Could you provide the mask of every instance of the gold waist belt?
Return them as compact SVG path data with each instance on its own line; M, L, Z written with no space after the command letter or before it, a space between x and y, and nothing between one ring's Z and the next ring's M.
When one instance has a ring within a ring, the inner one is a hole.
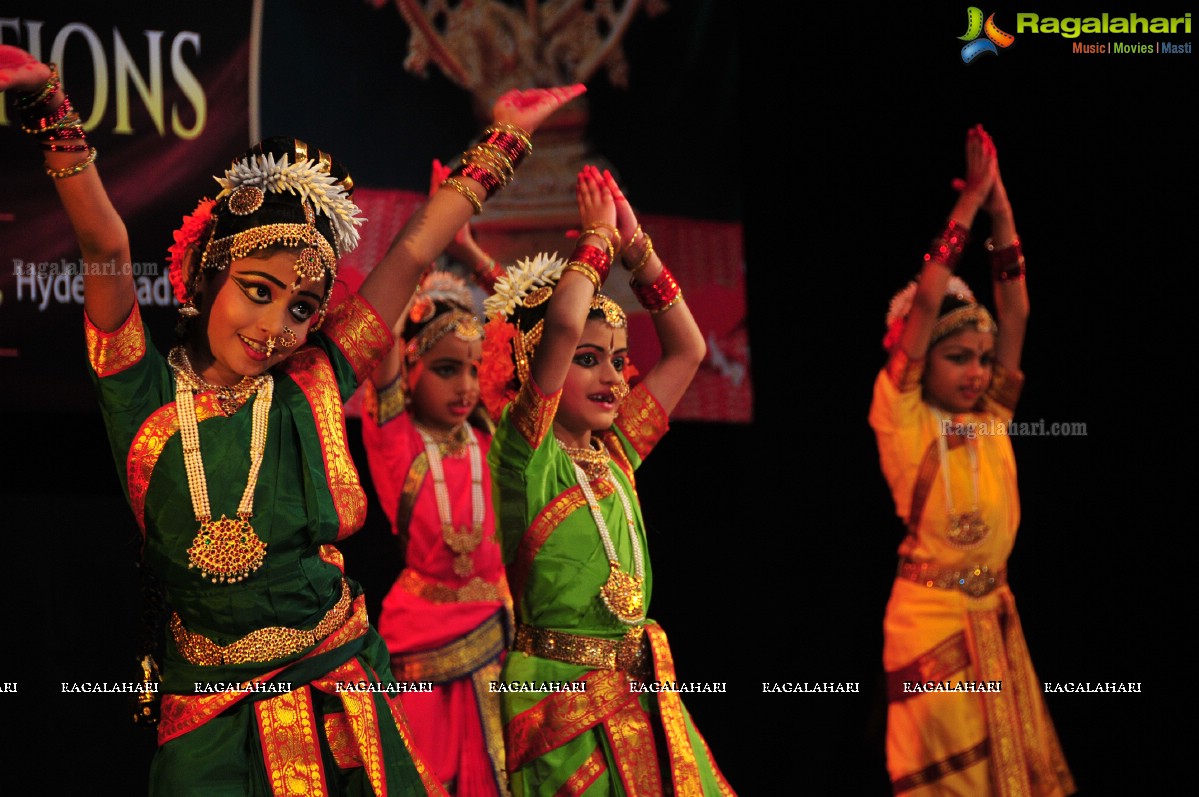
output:
M597 638L524 625L517 627L513 649L527 654L595 669L618 670L639 675L649 660L646 637L642 626L630 627L622 638L616 639Z
M462 587L455 588L427 578L410 569L405 569L398 580L401 588L410 593L423 598L433 603L447 603L481 601L499 601L503 597L496 585L477 576Z
M935 588L958 589L973 597L980 597L1007 583L1007 574L1006 567L993 570L984 565L963 569L953 569L926 563L918 563L905 559L901 559L896 577Z
M212 666L216 665L264 662L284 657L313 646L343 625L349 615L352 602L349 584L343 579L340 599L312 629L306 630L277 626L260 628L227 645L221 646L201 634L188 631L177 613L171 614L170 629L180 653L191 664Z

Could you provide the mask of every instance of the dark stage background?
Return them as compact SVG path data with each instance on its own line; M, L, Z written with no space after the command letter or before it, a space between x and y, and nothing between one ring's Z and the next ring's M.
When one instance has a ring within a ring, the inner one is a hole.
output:
M1048 695L1050 710L1083 796L1159 793L1182 756L1166 728L1194 698L1188 667L1179 667L1177 628L1193 604L1182 585L1192 557L1185 501L1194 484L1194 431L1187 425L1195 180L1195 55L1071 55L1068 40L1049 35L1018 35L1014 47L965 66L958 55L965 7L893 9L890 16L841 18L826 10L782 18L721 3L678 3L659 19L638 19L626 41L634 90L593 85L593 141L616 165L642 212L744 221L755 405L753 425L678 424L638 475L657 581L653 612L670 634L680 680L727 681L729 693L688 698L688 706L730 782L743 794L888 794L882 749L881 624L900 536L866 419L888 299L911 275L954 200L949 180L962 172L964 130L980 121L993 133L1027 257L1032 308L1019 419L1086 423L1087 436L1015 439L1024 519L1009 568L1034 663L1043 681L1141 681L1142 694ZM6 711L4 761L46 779L45 793L74 794L87 784L134 795L143 791L153 738L131 727L119 697L56 694L58 680L131 680L137 636L136 531L119 489L98 416L41 414L35 407L4 422L10 588L21 614L4 652L3 681L20 683L18 710ZM465 94L432 73L424 82L403 73L400 21L382 43L372 10L348 5L337 20L339 45L367 81L383 81L409 98L392 140L364 139L334 96L320 95L334 121L316 127L309 102L287 85L293 73L317 82L321 71L298 56L297 41L264 40L264 134L284 127L351 162L385 160L395 186L423 190L429 157L456 154L476 130ZM394 572L383 516L373 507L366 530L343 545L349 569L379 596ZM762 682L860 682L853 695L764 695ZM321 3L267 4L267 23L281 6L296 30L314 31ZM985 297L987 267L976 242L960 272ZM1019 8L983 8L1003 26ZM343 25L362 36L360 47L345 46ZM5 147L24 145L9 129ZM1082 6L1060 15L1099 13Z

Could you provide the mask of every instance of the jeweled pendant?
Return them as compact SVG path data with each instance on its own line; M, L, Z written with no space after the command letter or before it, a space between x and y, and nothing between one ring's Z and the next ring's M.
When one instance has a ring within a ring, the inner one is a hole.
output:
M470 554L461 554L455 557L453 568L455 574L460 577L466 577L471 575L474 571L474 561Z
M188 551L189 567L200 570L202 578L211 578L212 583L234 583L244 579L261 567L268 545L259 538L245 518L230 519L223 514L219 520L203 522Z
M989 533L989 527L976 510L966 513L950 515L948 528L946 535L950 543L958 547L965 548L973 547L980 543Z
M641 577L630 575L621 570L619 562L612 561L610 565L609 577L599 592L606 607L623 623L633 623L644 619L644 597Z

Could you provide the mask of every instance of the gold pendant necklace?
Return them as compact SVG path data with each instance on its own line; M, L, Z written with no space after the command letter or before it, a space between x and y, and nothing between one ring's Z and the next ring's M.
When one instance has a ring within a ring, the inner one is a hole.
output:
M254 403L250 447L250 471L235 520L223 515L213 522L200 448L194 393L212 388L196 375L180 346L171 351L170 361L176 372L176 405L185 465L194 512L200 527L188 551L189 565L214 583L234 583L242 580L261 567L265 557L267 544L258 537L248 521L253 515L254 493L264 453L273 389L273 378L267 373L234 387L242 404L252 393L257 393ZM222 399L218 388L218 402Z
M471 485L471 526L455 529L441 456L440 445L426 429L414 423L424 443L430 472L433 477L435 496L443 538L447 546L455 555L453 569L455 574L464 578L471 575L475 568L472 553L482 541L485 506L482 481L482 460L478 443L468 424L464 422L457 430L466 437L465 446L469 452ZM454 442L451 437L447 444Z
M610 479L622 504L633 550L633 574L623 571L606 523L591 485L588 474L580 464L572 458L578 484L583 493L602 540L610 568L607 580L600 590L600 598L609 611L622 623L628 625L638 625L645 620L644 599L644 567L642 551L633 517L631 502L619 482L606 469L607 456L604 450L605 477ZM567 453L583 449L570 449L558 440L558 445ZM584 449L590 453L595 449Z
M967 439L964 444L966 448L970 466L972 481L972 505L969 511L959 513L955 512L950 482L948 448L945 433L938 432L941 462L941 469L948 523L945 535L951 544L961 549L970 549L978 546L988 536L990 529L979 511L979 466L978 457L973 441ZM938 412L939 429L947 429L946 419Z

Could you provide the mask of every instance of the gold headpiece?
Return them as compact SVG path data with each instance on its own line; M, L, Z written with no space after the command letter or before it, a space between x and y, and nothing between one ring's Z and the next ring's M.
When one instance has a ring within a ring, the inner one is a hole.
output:
M978 331L986 333L993 333L997 332L997 326L989 312L984 306L975 303L961 306L946 313L938 318L933 328L930 343L930 347L942 339L966 326L974 326Z
M289 163L289 155L277 159L274 154L252 155L234 163L222 177L214 178L222 189L216 198L219 207L223 198L226 211L235 216L248 216L261 209L268 193L297 195L304 212L305 223L272 223L250 228L221 238L209 238L201 254L200 269L222 269L257 250L278 245L302 249L293 266L298 278L318 281L327 278L328 284L337 278L338 258L356 248L360 237L357 228L366 220L360 217L360 209L348 198L352 183L348 178L340 181L330 173L332 157L318 150L316 159L308 158L308 147L303 141L294 140L295 163ZM329 219L333 232L332 240L326 238L315 226L316 213L322 213ZM313 330L319 328L325 316L331 291L325 291ZM214 233L219 220L214 211L211 229Z
M973 325L982 332L995 332L998 327L985 307L977 303L973 293L966 283L954 274L946 284L945 294L967 303L944 314L935 322L929 346L967 325ZM887 332L883 340L883 348L889 351L898 343L908 314L911 310L918 284L912 281L892 298L886 318Z
M599 309L603 311L606 324L613 329L620 329L627 328L627 318L622 308L616 302L606 295L601 293L596 293L591 302L590 309Z
M441 314L428 323L406 346L405 352L408 363L412 365L451 331L459 340L467 342L480 340L483 335L483 328L479 319L470 313L459 310L453 310Z

